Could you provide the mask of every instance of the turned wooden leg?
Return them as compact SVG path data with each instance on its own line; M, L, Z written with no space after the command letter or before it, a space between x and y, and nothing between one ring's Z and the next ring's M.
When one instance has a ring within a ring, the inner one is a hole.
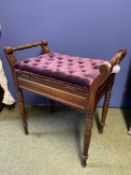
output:
M54 112L54 101L51 99L49 99L49 103L50 111L53 112Z
M2 103L0 103L0 112L1 112L5 105Z
M128 132L128 133L131 137L131 123L130 121L130 126Z
M88 113L87 115L85 127L84 134L84 146L83 150L82 163L83 166L86 166L86 161L88 158L88 151L90 143L91 137L92 128L93 122L93 113Z
M28 125L26 119L26 115L24 101L22 90L23 89L17 88L17 89L18 103L19 107L22 120L23 124L24 131L27 136L28 133Z
M100 122L99 133L103 133L103 129L105 125L105 121L106 119L109 106L109 103L111 94L111 90L110 90L106 92L103 106L102 113L101 121Z
M101 119L99 129L99 133L103 133L103 127L104 129L106 119L109 106L109 102L110 100L112 87L114 82L115 74L112 74L110 78L110 82L108 86L107 92L105 93L105 97L103 106Z

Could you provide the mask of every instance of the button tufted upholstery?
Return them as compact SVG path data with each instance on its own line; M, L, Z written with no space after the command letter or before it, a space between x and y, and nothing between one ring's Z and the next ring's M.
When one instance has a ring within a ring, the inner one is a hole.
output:
M99 73L99 68L101 64L105 61L101 60L97 60L88 58L84 58L73 56L65 55L54 52L49 52L49 53L41 55L37 57L25 59L16 63L15 65L15 69L19 69L23 71L29 72L49 77L63 81L73 84L81 86L88 88Z

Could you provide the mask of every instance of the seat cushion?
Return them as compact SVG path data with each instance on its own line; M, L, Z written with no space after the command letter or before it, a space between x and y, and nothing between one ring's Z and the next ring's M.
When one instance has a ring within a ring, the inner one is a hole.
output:
M70 83L76 85L89 88L93 81L99 74L99 67L103 64L104 60L98 59L83 58L74 56L64 55L59 53L53 52L48 52L50 53L39 55L41 56L30 58L28 58L21 61L18 61L15 65L15 69L20 69L20 70L32 73L49 77L55 79Z

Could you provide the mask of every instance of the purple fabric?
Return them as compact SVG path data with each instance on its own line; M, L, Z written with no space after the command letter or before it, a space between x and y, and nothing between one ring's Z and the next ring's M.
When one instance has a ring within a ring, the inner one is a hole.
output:
M99 67L103 64L104 60L99 60L101 59L95 60L97 59L84 58L73 56L65 55L53 52L49 52L51 53L41 55L37 57L25 59L16 63L15 66L15 68L24 71L49 77L63 81L73 84L81 86L88 88L92 83L95 78L99 75Z

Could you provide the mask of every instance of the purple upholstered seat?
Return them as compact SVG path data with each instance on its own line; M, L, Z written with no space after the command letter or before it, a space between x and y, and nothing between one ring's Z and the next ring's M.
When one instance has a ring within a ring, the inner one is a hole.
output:
M65 55L54 52L49 52L51 53L44 54L37 57L32 58L28 58L21 61L18 61L15 65L15 69L19 69L23 71L29 72L49 77L55 79L63 81L80 86L89 88L89 87L93 81L99 74L99 68L103 63L105 61L98 59L97 61L96 59L84 58L73 56Z

